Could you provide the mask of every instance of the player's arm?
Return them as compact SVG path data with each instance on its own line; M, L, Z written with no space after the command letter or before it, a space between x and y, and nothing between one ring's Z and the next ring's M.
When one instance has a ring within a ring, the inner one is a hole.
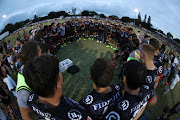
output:
M27 108L19 107L21 114L21 115L23 119L24 120L33 120L30 115L30 113L31 113L29 108Z
M144 111L146 107L147 106L145 106L138 115L134 118L132 119L134 120L138 120L140 116L141 116Z

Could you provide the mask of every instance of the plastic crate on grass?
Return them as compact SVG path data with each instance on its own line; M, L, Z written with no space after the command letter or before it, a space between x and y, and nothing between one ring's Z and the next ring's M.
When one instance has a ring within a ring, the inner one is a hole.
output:
M61 73L65 71L74 64L73 63L70 59L66 58L68 59L62 60L64 61L59 62L59 68Z

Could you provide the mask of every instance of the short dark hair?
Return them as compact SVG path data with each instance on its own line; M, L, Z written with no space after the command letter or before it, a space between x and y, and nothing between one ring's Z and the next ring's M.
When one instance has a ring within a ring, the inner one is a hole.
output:
M30 41L26 43L25 43L22 48L21 51L21 53L19 53L19 57L21 58L23 64L24 64L30 59L36 56L38 56L38 43L34 41Z
M144 38L146 38L151 37L147 35L146 34Z
M49 52L47 51L51 49L50 48L49 44L45 43L44 43L40 45L42 55L43 54Z
M134 28L129 28L128 30L129 32L134 30L132 29Z
M157 39L153 38L151 38L149 42L149 44L153 46L155 51L157 51L159 48L159 41Z
M111 62L108 61L102 58L99 58L95 60L93 64L90 68L91 77L92 77L94 83L95 83L97 87L107 87L112 80L114 73L114 69L111 63Z
M136 48L136 50L138 46L139 48L139 40L137 39L132 39L133 44L137 46L135 46Z
M37 57L30 60L24 65L23 74L24 77L27 84L33 91L35 93L40 96L45 97L52 97L54 94L54 89L56 86L59 79L59 63L57 59L51 56L46 55L42 55L44 56Z
M146 75L146 69L144 65L143 63L142 65L142 63L135 60L132 60L128 62L128 64L127 62L123 71L123 74L126 78L128 88L133 89L131 90L135 90L140 87L142 83L145 79Z

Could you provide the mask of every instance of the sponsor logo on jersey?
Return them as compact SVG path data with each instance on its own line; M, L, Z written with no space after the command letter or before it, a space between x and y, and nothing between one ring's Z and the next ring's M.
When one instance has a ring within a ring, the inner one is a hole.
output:
M148 75L146 78L146 82L151 83L152 83L152 77Z
M118 90L120 90L120 86L119 85L115 85L115 88Z
M77 110L74 109L68 112L68 117L72 120L81 120L82 118L82 117L81 113Z
M49 118L50 119L51 118L51 114L49 113L43 112L34 106L32 106L33 111L39 115L47 119Z
M112 111L106 116L106 120L120 120L120 116L117 112L113 111Z
M119 108L124 111L128 109L129 105L129 101L127 100L123 100L125 101L120 102L118 105Z
M29 102L31 102L33 100L34 94L33 94L29 96Z
M110 99L103 102L97 103L99 104L94 104L93 107L95 111L105 107L109 105L110 103L111 101L111 103L115 101L115 100L121 96L122 95L118 92L113 96L114 97Z
M161 66L159 66L158 71L160 73L164 72L163 71L163 67Z
M85 104L89 105L90 104L93 102L93 98L92 95L88 95L85 99L84 98Z

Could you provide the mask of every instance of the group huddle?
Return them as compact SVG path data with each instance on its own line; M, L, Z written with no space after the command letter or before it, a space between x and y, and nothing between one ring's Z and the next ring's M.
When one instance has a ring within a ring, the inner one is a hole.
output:
M139 30L136 34L131 27L118 24L113 24L110 22L98 22L98 20L91 21L87 20L78 20L66 21L62 24L55 20L49 25L45 25L43 29L41 25L37 28L33 28L29 31L30 37L29 39L25 30L24 31L24 38L25 42L21 46L20 52L17 52L21 64L19 67L17 74L17 78L16 95L22 118L26 120L32 120L31 111L42 119L53 120L132 120L136 120L140 118L147 105L150 106L154 106L157 101L156 88L158 87L159 81L167 75L167 66L169 66L173 72L169 71L170 75L166 83L171 84L176 73L179 80L178 66L179 62L179 58L175 58L175 53L170 54L165 52L166 47L163 43L162 46L157 39L151 38L147 34L141 35ZM57 50L65 46L69 42L78 42L82 40L94 40L100 43L104 42L107 46L105 47L113 48L117 54L115 58L118 62L117 66L113 64L108 60L101 58L96 59L93 64L89 66L90 72L90 79L93 83L92 92L82 97L81 101L75 101L64 96L62 91L63 81L63 77L59 68L59 61L54 55L56 54ZM118 75L118 84L110 85L111 82L114 76L114 68L122 68ZM17 42L23 42L20 36L18 33Z

